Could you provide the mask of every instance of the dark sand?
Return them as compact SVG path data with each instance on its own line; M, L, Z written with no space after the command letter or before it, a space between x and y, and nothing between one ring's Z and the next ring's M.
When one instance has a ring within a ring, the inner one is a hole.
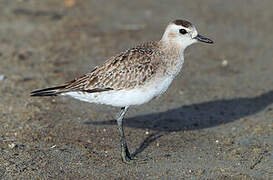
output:
M177 179L181 178L202 179L269 179L273 177L273 75L273 38L272 34L273 0L235 0L225 1L213 0L179 1L149 1L145 0L131 1L81 0L74 4L65 4L64 0L0 0L0 7L0 179L75 179L79 178L94 179L157 179L162 178ZM148 40L159 40L169 21L177 18L186 18L194 23L201 34L206 35L215 41L215 45L199 44L195 45L186 50L185 61L183 71L164 95L147 104L131 108L127 114L125 130L130 150L139 157L149 156L146 164L126 165L121 162L119 148L119 138L114 118L119 109L106 106L90 104L64 97L50 98L33 98L28 95L32 90L57 85L70 80L87 72L97 65L102 63L109 57L127 48Z

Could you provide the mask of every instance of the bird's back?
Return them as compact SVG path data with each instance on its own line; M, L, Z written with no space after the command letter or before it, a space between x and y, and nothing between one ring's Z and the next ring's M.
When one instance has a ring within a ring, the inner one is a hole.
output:
M131 89L142 86L149 82L156 74L162 63L160 56L161 55L159 49L157 42L148 42L122 52L116 56L109 58L106 62L99 66L94 68L92 71L61 86L39 90L32 93L33 96L46 95L55 95L70 92L85 92L90 93L117 90Z

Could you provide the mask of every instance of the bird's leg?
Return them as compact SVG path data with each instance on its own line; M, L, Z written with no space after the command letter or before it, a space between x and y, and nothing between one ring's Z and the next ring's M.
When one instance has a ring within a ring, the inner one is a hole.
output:
M147 158L142 159L138 159L132 156L129 151L126 141L123 129L123 119L129 107L130 106L125 106L127 107L122 107L120 112L119 113L117 117L118 128L120 137L121 137L121 144L120 142L121 148L121 153L122 161L129 164L130 163L136 162L137 163L143 163L147 161Z
M127 107L122 107L121 110L118 115L117 120L118 127L120 138L121 136L121 144L120 142L121 148L121 155L123 162L129 163L133 158L132 158L128 149L128 148L125 137L123 129L123 119L129 107L130 106L125 106Z

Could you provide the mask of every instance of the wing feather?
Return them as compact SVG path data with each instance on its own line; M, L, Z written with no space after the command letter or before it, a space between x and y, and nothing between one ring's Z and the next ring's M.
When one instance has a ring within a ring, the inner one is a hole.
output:
M155 57L156 56L155 49L155 43L151 43L144 46L138 46L121 53L118 55L107 60L106 62L89 73L85 74L85 75L70 82L64 87L59 91L62 92L74 91L95 92L100 92L106 90L117 90L129 88L134 88L134 87L143 85L146 81L150 80L158 69L158 62Z

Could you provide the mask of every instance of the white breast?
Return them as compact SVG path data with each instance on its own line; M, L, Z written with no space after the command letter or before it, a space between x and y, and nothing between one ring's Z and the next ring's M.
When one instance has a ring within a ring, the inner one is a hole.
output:
M157 80L151 81L148 84L134 89L124 90L112 91L114 90L108 91L95 93L75 92L68 92L61 95L67 95L80 100L92 103L111 105L113 106L122 107L133 105L139 105L145 103L149 101L155 97L165 92L170 85L174 78L174 76L168 76L170 77L158 78Z

